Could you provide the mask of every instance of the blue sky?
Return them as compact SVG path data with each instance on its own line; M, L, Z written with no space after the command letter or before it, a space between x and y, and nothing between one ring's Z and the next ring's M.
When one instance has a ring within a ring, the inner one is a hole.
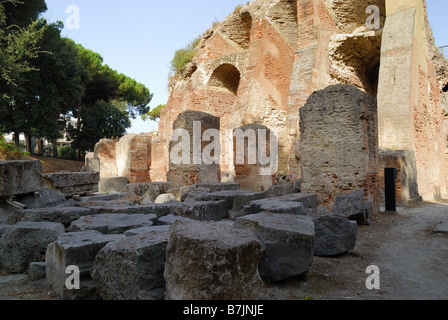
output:
M154 95L151 107L166 103L168 99L168 82L169 64L175 51L185 45L212 26L213 22L222 20L233 11L238 4L248 2L240 0L170 0L166 1L154 0L46 0L48 9L44 16L52 22L59 20L66 24L63 35L102 55L104 62L114 69L146 85ZM438 46L448 45L448 24L446 15L448 11L448 0L427 0L429 18ZM149 121L144 122L139 119L134 121L129 133L137 133L157 131L157 124ZM67 28L70 16L66 11L68 7L73 5L79 7L79 27L71 30Z

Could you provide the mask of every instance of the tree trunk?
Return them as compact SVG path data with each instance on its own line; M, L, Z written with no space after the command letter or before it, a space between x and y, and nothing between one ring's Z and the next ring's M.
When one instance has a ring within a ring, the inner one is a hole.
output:
M52 141L52 156L53 158L57 158L59 157L58 152L58 150L57 141Z
M14 134L14 138L15 144L18 148L20 144L20 133L16 132Z
M33 154L32 149L32 137L29 135L25 135L26 147L26 151L31 154Z

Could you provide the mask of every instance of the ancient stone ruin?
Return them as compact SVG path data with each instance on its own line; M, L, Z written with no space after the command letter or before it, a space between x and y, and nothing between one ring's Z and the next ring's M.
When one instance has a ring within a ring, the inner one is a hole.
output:
M128 135L118 140L101 140L87 157L83 172L43 174L39 161L0 162L0 271L9 274L28 273L32 279L44 279L61 299L153 300L214 299L264 299L265 287L290 279L303 279L312 269L314 256L331 257L349 252L357 246L358 225L369 224L384 202L384 167L398 168L397 193L400 204L443 197L447 190L447 105L448 62L435 47L423 0L349 0L256 0L243 6L204 34L192 62L171 80L168 106L162 111L158 136ZM377 26L369 24L369 4L378 9ZM80 287L67 286L67 276L79 272Z

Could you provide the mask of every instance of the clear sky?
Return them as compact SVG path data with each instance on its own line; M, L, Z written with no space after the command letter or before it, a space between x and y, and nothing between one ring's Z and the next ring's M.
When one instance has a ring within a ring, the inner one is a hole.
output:
M49 21L53 22L58 20L63 21L66 27L63 31L63 35L102 55L104 62L114 69L146 85L154 95L151 107L166 103L168 99L168 82L169 64L175 51L183 47L193 39L211 27L214 21L220 21L233 11L236 6L247 1L236 0L96 0L46 0L48 10L44 15ZM448 0L427 0L429 18L438 47L448 45ZM150 121L144 122L139 119L134 121L129 133L137 133L157 131L157 124ZM73 29L67 28L73 22L72 17L73 11L66 13L68 6L76 6L79 10L79 29L75 24ZM448 47L445 54L448 56Z

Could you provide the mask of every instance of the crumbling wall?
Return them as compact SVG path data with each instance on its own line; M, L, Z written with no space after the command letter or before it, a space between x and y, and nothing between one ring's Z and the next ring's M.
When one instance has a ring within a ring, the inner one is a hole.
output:
M168 181L172 184L173 188L198 184L220 182L221 178L220 166L218 162L212 163L207 163L204 158L204 149L209 146L213 141L206 141L204 134L208 129L216 129L219 133L220 123L220 119L209 114L201 112L191 111L186 111L178 116L177 120L173 124L173 131L180 130L179 135L174 136L170 143L170 159L169 170L167 174ZM220 141L217 141L218 148L211 150L209 156L214 157L216 152L220 152ZM175 160L174 157L179 159L180 161Z
M319 203L331 210L337 196L361 189L364 190L366 200L372 203L375 211L379 210L377 175L378 169L377 107L376 99L353 86L345 85L335 85L312 94L305 106L300 111L301 141L301 161L303 178L302 187L303 192L317 193L319 197Z

